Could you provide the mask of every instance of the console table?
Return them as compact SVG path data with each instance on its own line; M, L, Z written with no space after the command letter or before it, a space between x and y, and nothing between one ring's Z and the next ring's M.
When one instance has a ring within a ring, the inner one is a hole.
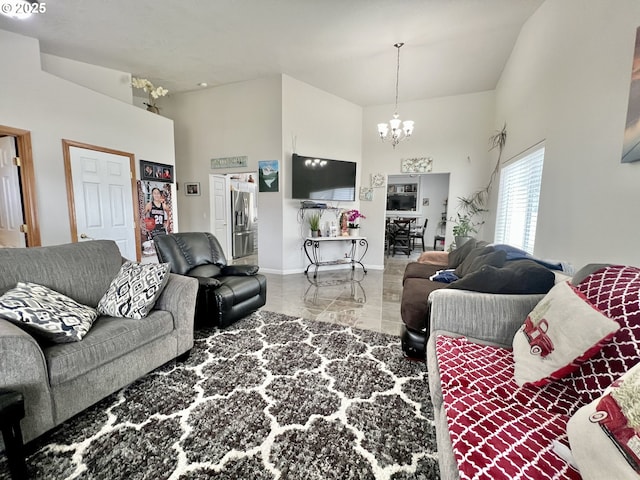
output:
M335 237L306 237L304 243L304 250L306 255L310 262L305 271L305 275L307 275L310 267L314 265L315 269L313 277L317 277L318 267L331 265L350 264L353 271L356 264L360 265L365 273L367 273L365 266L361 261L365 255L368 249L368 242L366 237L354 236L339 236ZM351 242L350 249L347 257L329 261L319 261L319 253L320 245L327 242ZM364 250L356 259L357 251L357 246L363 246Z

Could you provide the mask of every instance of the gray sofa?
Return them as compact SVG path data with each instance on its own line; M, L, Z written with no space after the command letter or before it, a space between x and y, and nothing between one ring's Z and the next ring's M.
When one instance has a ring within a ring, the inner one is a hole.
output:
M458 468L452 448L440 384L440 375L435 350L435 341L438 334L442 334L455 337L464 336L476 343L495 345L510 348L514 335L530 312L544 296L543 294L524 295L490 294L458 290L441 289L433 291L429 296L430 310L430 334L427 343L426 356L429 375L429 388L434 410L434 418L436 429L437 446L441 480L459 480Z
M0 318L0 389L16 390L24 394L26 415L21 423L24 441L31 440L137 379L174 358L189 352L193 345L193 323L198 282L192 278L170 274L168 282L151 313L141 320L100 316L80 342L59 344L43 343L12 323ZM95 308L119 270L123 260L115 242L104 240L35 248L0 249L0 294L14 287L18 281L27 281L43 285L72 298L78 302Z

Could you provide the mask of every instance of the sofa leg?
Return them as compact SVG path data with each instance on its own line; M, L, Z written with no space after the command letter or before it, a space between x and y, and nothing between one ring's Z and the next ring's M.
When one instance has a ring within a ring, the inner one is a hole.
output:
M426 357L426 333L418 332L408 329L403 323L401 334L401 343L403 352L406 358L417 360L424 361Z
M188 350L177 357L176 360L178 362L184 362L188 360L190 356L191 350L190 348L189 350Z
M27 472L25 463L23 442L20 425L20 420L25 416L23 395L21 393L12 391L4 391L0 393L0 429L2 433L10 473L13 480L21 480L27 478Z

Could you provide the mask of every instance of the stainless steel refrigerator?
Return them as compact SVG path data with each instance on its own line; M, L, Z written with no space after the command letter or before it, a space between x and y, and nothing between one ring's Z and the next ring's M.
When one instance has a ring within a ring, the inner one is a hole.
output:
M255 193L246 191L231 191L232 199L231 205L232 219L232 255L234 259L254 254L256 252L257 238L257 213Z

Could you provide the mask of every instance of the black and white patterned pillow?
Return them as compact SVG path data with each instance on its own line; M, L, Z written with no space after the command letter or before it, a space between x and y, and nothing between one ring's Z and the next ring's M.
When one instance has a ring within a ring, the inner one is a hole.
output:
M68 297L45 286L27 282L19 282L16 287L8 291L0 297L0 316L22 327L37 336L45 338L56 343L66 343L80 341L91 327L98 315L96 310L88 306L83 305Z
M137 319L146 317L155 304L169 278L170 265L166 263L158 264L142 264L127 261L123 264L118 274L111 283L109 288L98 304L98 312L104 315Z

